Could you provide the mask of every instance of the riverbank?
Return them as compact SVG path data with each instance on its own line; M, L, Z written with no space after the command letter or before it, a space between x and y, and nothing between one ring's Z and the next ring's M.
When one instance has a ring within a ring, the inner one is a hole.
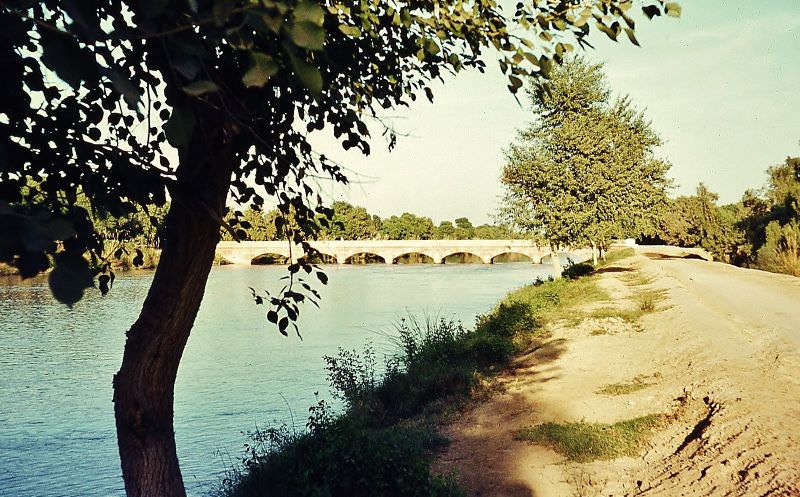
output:
M497 394L473 405L442 431L451 442L436 460L438 474L457 473L457 480L471 495L524 497L626 495L800 495L800 442L796 434L800 423L799 336L800 308L800 279L703 261L640 246L641 253L597 271L597 284L604 298L573 308L573 315L548 322L546 343L519 356L496 379Z
M591 271L590 265L581 264L568 273L576 278L536 283L510 293L490 312L479 317L474 328L468 329L455 322L439 319L423 321L405 320L398 325L394 335L400 352L382 364L377 361L374 350L340 350L338 355L327 358L329 380L334 394L345 404L345 412L336 416L323 401L312 408L305 432L299 433L284 429L275 429L256 432L247 448L243 466L232 472L223 483L222 495L239 497L260 495L403 496L463 496L463 491L450 474L436 475L431 466L434 456L448 443L438 430L474 399L490 399L497 385L493 377L509 365L516 354L546 345L543 323L568 314L574 305L594 301L602 295L596 284L596 276L579 277Z

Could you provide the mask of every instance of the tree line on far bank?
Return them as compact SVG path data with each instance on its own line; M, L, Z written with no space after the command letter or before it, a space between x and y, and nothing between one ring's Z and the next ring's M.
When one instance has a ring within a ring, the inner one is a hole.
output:
M331 214L329 218L321 215L317 217L318 228L316 238L322 240L372 240L376 239L397 240L431 240L452 239L456 240L477 239L510 239L521 238L522 234L505 225L494 225L486 224L475 226L467 217L460 217L452 221L446 220L437 225L429 217L421 216L406 212L399 216L395 215L382 219L376 215L369 213L365 207L353 205L343 201L334 201L331 207ZM224 240L246 240L273 241L286 239L284 226L291 228L294 223L291 213L284 215L277 208L264 212L249 208L240 213L233 213L225 220L232 226L222 234Z

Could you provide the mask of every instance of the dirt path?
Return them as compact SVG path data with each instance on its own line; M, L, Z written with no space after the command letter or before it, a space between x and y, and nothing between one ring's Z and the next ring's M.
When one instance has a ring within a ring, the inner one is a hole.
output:
M676 258L650 253L626 259L605 271L599 281L614 301L600 305L631 306L634 295L645 290L665 290L666 296L655 313L645 315L632 325L617 318L584 320L579 326L555 323L549 342L519 359L498 380L504 390L471 409L445 431L453 442L437 461L439 472L456 471L459 480L476 496L542 497L643 495L652 496L735 496L800 495L800 279L702 261ZM655 434L648 449L640 456L581 464L568 462L552 450L512 439L514 430L544 422L614 422L654 413L674 412L681 405L681 417ZM653 385L628 395L610 396L597 393L605 385L632 381L636 376Z

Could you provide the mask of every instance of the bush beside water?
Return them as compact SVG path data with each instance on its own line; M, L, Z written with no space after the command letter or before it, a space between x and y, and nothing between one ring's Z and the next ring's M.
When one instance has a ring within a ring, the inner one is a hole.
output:
M541 333L544 321L562 316L573 305L604 296L591 279L574 273L573 278L536 283L511 293L490 312L477 318L473 330L446 319L403 319L396 327L399 352L379 368L374 349L369 345L362 351L340 349L336 357L325 357L332 394L344 402L345 412L335 415L323 400L311 408L306 431L297 434L285 427L253 432L240 468L234 469L222 483L219 495L225 497L284 496L344 497L457 496L465 495L452 478L433 475L430 466L436 448L448 442L437 433L436 426L449 413L462 406L483 384L482 380L510 361L514 354L523 350Z

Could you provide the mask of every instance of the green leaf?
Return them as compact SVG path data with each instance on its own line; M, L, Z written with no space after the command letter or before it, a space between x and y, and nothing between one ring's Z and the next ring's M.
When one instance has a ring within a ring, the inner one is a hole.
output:
M339 25L339 30L344 34L350 37L355 38L361 36L361 30L355 26Z
M648 19L652 19L654 17L662 15L659 9L658 6L652 5L647 5L642 7L642 10L648 18Z
M315 96L319 96L322 92L323 84L322 76L319 70L313 65L292 55L290 58L295 73L302 84Z
M42 227L49 237L53 240L57 240L61 241L76 236L76 231L71 223L64 219L56 218L42 224Z
M192 83L188 85L183 87L183 91L190 95L197 97L210 92L216 92L219 88L213 81L207 80L200 80Z
M551 60L547 56L542 55L539 60L539 65L542 76L548 77L552 69L553 65Z
M133 259L132 262L135 267L139 267L143 265L144 263L144 255L142 251L142 250L137 248L136 251L136 255Z
M665 4L666 15L673 17L680 17L682 11L681 6L677 3L673 2L669 2Z
M290 31L290 35L293 41L297 46L311 50L320 50L324 47L325 39L325 30L313 23L306 21L295 22Z
M81 82L92 82L97 80L100 74L98 65L94 56L89 49L81 49L74 37L55 33L49 30L40 30L42 52L41 61L47 68L51 70L63 81L75 90L81 87Z
M278 322L279 331L282 335L287 336L286 327L287 329L288 323L288 319L289 318L285 317L280 319L279 324Z
M139 10L142 14L145 19L152 19L157 17L164 11L168 4L170 0L139 0Z
M55 255L55 266L49 275L48 282L51 290L55 298L59 301L71 307L82 298L85 289L93 286L93 280L89 268L88 262L78 254L63 252Z
M101 274L98 278L99 289L100 289L102 295L106 295L109 291L110 276L106 274Z
M111 81L114 88L124 99L131 109L137 109L139 101L141 95L138 88L126 77L116 71L109 71L107 75Z
M221 26L225 24L230 16L233 12L236 6L236 2L233 0L214 0L213 8L212 11L215 23L219 26Z
M260 17L266 27L273 32L277 34L280 30L284 22L284 17L280 14L264 14Z
M632 43L637 46L641 46L635 36L634 32L632 29L625 27L627 28L624 28L626 34L631 42Z
M169 119L164 125L164 130L167 139L172 146L179 149L187 146L191 139L196 121L194 114L187 108L174 108Z
M615 41L616 41L616 39L617 35L613 29L607 26L599 20L596 24L597 28L601 31L605 33L609 38Z
M271 56L260 52L250 51L250 67L243 77L242 80L246 87L262 87L266 84L270 77L274 76L279 70L279 66Z
M423 43L423 47L426 52L430 54L435 55L440 52L440 48L438 44L434 40L426 38Z
M294 15L295 22L308 22L316 26L322 28L324 21L325 13L321 6L317 2L309 0L301 0L295 8L293 13Z

